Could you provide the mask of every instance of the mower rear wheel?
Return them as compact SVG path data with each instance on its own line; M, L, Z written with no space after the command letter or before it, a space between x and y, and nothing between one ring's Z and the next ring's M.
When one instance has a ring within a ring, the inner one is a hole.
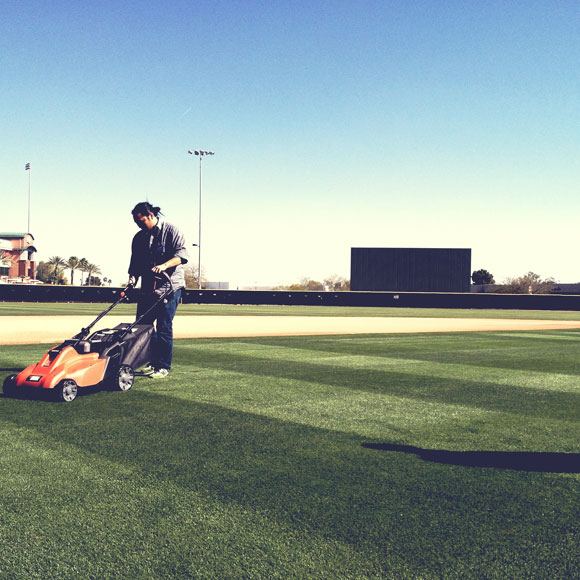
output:
M135 373L132 367L128 365L120 365L114 374L112 378L112 385L111 385L114 390L124 391L128 391L133 385Z
M55 388L55 396L58 401L63 402L72 402L76 397L78 393L78 389L77 385L75 381L71 379L65 379L60 382Z
M3 383L3 393L8 396L13 396L17 393L17 388L15 381L16 376L17 375L13 374L6 377Z

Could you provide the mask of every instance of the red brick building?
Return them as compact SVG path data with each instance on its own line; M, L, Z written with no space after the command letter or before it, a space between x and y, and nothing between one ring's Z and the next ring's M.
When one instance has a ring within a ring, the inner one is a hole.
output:
M34 257L36 250L34 246L34 237L29 233L0 233L0 278L4 281L18 279L29 279L34 280L36 277L36 263Z

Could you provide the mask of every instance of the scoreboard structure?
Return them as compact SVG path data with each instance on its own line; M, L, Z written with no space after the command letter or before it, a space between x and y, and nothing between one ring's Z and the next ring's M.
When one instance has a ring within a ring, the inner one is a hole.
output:
M471 271L471 249L433 248L351 248L351 291L442 292L469 292Z

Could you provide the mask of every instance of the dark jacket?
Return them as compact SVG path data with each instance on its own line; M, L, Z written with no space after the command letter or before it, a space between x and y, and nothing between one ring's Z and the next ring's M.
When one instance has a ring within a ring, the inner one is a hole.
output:
M137 279L142 278L142 289L146 291L154 289L154 278L151 269L175 257L181 258L181 264L175 267L169 268L166 272L171 279L174 290L185 287L184 264L188 262L189 256L183 234L173 225L160 219L157 225L151 230L142 230L136 233L132 242L132 250L129 268L129 275Z

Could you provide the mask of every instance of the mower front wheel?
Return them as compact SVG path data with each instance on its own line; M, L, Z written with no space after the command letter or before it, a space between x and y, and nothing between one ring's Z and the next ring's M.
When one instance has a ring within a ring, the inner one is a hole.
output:
M132 367L128 365L120 365L116 372L112 375L111 385L114 390L124 391L128 391L133 385L135 376L134 371Z
M3 394L7 396L14 396L17 392L17 388L15 380L17 375L13 374L8 376L4 379L3 386Z
M57 401L64 402L72 402L76 397L78 393L78 389L77 385L75 381L71 379L65 379L60 382L54 389L55 393L55 397Z

